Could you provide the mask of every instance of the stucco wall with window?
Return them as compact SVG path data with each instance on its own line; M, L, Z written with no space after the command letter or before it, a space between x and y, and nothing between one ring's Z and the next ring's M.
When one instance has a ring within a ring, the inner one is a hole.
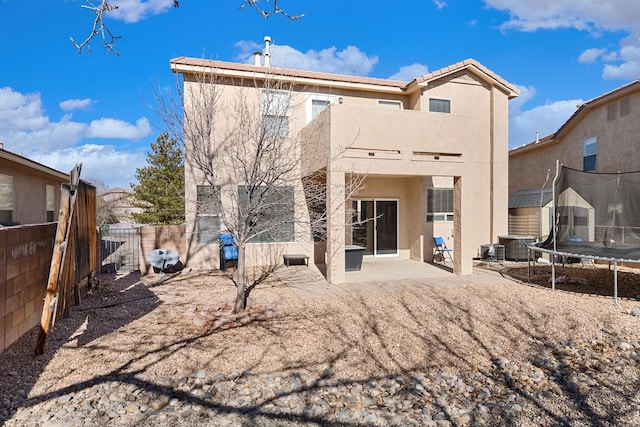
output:
M0 158L0 176L0 182L3 187L3 193L1 210L6 211L10 209L11 223L20 224L40 224L57 220L60 200L60 187L63 183L69 181L58 178L10 161L4 158ZM11 190L11 196L4 193L9 186ZM4 211L2 217L6 219L9 214Z
M640 159L637 155L637 151L640 146L640 86L635 93L612 99L586 111L567 126L556 140L534 143L520 149L512 150L509 159L509 195L519 190L540 188L546 179L547 171L551 169L551 179L555 176L556 160L573 169L584 170L585 142L596 143L595 158L589 160L596 163L594 172L624 172L640 170Z

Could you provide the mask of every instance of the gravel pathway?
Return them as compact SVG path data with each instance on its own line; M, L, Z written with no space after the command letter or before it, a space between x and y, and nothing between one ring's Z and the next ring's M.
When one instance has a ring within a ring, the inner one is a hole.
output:
M223 275L178 275L157 283L136 276L101 278L101 287L72 310L72 318L60 320L48 341L46 355L32 358L35 330L25 336L0 356L0 421L9 426L156 425L265 426L443 426L482 425L547 426L640 426L640 319L628 313L638 305L632 299L623 300L623 309L616 308L609 298L546 290L507 280L488 285L334 298L328 297L302 300L276 279L254 290L251 309L243 316L229 315L230 282Z

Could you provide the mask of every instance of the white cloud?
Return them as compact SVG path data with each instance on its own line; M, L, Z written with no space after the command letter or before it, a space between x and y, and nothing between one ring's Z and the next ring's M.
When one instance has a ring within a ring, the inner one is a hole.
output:
M86 128L86 124L74 122L69 114L65 115L57 122L50 120L43 110L41 98L39 93L23 94L6 87L0 89L0 141L4 142L6 148L14 152L20 152L27 153L35 149L52 150L73 146L81 139Z
M271 65L276 66L313 71L366 76L371 72L379 60L377 56L368 56L356 46L348 46L341 50L333 46L319 51L309 49L305 54L287 45L276 45L275 43L270 45L271 57ZM242 41L235 44L240 50L237 60L248 63L253 63L252 53L256 51L263 51L264 45L253 42Z
M121 120L109 118L102 118L91 122L86 132L86 136L90 138L107 138L124 139L137 140L149 135L151 132L151 126L148 120L149 119L143 118L137 120L135 125L133 125Z
M145 19L151 16L163 13L173 7L173 0L112 0L110 3L119 7L115 10L109 12L109 16L122 20L128 23L134 23Z
M536 92L535 88L531 87L518 86L521 96L510 101L509 112L509 147L514 148L532 142L536 139L536 131L540 138L551 134L558 130L571 116L576 110L578 106L584 103L582 99L572 100L565 100L550 102L544 105L527 110L522 109L525 103L535 97Z
M590 64L596 61L600 57L601 57L605 54L606 50L601 48L592 48L586 50L582 52L578 58L578 62L581 63Z
M637 0L533 0L529 1L513 0L484 0L487 6L507 12L511 18L500 27L504 30L513 29L522 31L551 30L569 28L586 31L597 37L603 32L624 32L630 36L620 41L620 51L605 53L604 49L595 48L584 51L579 58L580 63L590 63L599 58L606 62L603 69L603 77L609 79L634 79L640 76L640 8Z
M447 3L443 0L433 0L434 3L439 10L442 9L447 6Z
M607 79L636 79L640 77L640 36L634 36L623 39L621 42L621 48L619 54L619 59L623 61L620 65L607 64L604 68L603 77Z
M410 81L417 77L419 77L429 72L427 66L419 63L415 63L407 66L402 66L398 72L390 76L389 79L405 81Z
M71 99L60 102L59 106L63 110L68 111L81 109L85 109L93 104L93 100L89 98L83 99Z
M574 28L580 30L614 30L625 29L629 31L640 29L640 11L637 0L531 0L526 2L519 0L485 0L487 6L508 12L511 19L501 26L506 29L513 28L524 31L534 31L540 29Z
M96 178L104 182L109 188L118 187L128 188L130 183L135 182L135 170L146 166L146 153L135 153L119 151L114 147L107 145L86 144L77 147L48 152L39 151L31 154L29 158L53 168L68 173L77 164L82 164L81 178Z

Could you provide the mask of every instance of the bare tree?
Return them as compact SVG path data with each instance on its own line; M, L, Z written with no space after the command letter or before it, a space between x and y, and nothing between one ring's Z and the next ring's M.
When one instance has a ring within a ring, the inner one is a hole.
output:
M90 0L86 0L87 5L82 5L83 8L93 11L95 15L91 31L87 37L82 41L78 43L72 36L70 39L74 47L81 53L86 48L91 52L90 43L94 38L99 37L102 42L102 46L108 53L121 54L115 48L115 43L121 36L115 35L110 31L105 22L106 15L118 9L118 6L106 0L100 0L99 4L94 3ZM272 0L272 4L271 13L260 5L260 0L243 0L239 8L249 7L254 9L262 16L267 18L272 14L281 14L289 19L294 20L302 18L305 14L291 15L286 12L278 6L278 0ZM178 8L180 4L179 0L173 0L173 4L174 8Z
M311 235L320 240L326 237L327 202L327 180L320 168L309 168L308 164L328 165L331 150L311 147L314 123L321 123L321 117L317 117L303 132L297 132L290 122L288 112L301 108L295 96L294 83L283 76L273 75L267 69L265 80L220 84L215 74L204 72L189 76L179 97L184 103L178 106L175 99L155 96L158 101L156 110L170 134L176 132L174 138L185 143L185 168L193 171L204 188L198 188L201 192L196 209L203 213L216 215L220 220L220 226L231 234L238 248L238 262L235 279L236 293L234 312L245 311L249 292L275 269L278 245L269 245L262 267L249 278L246 255L247 244L259 242L290 242L298 239L309 241ZM363 176L350 175L346 188L340 192L345 195L341 207L362 186ZM301 155L303 146L307 147L305 155Z

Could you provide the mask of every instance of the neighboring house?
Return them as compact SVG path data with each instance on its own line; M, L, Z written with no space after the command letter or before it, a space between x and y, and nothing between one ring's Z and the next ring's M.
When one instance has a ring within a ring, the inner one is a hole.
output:
M16 225L37 224L57 221L59 209L61 185L69 182L69 175L38 163L4 149L4 145L0 143L0 224L5 226L10 225Z
M521 222L524 218L512 218L525 213L515 211L520 207L515 204L520 198L518 194L537 191L539 196L541 188L551 188L556 169L557 161L572 169L604 173L627 172L640 170L640 158L637 154L640 147L640 79L593 99L579 106L574 114L553 134L509 151L509 168L510 224ZM544 215L542 228L548 227L548 218ZM519 229L510 227L509 234L518 234ZM550 227L542 232L542 236L548 235ZM538 204L530 207L540 208ZM537 224L533 228L538 228Z
M124 223L132 221L131 213L139 213L143 212L143 209L134 205L134 198L132 192L126 189L117 187L118 188L112 188L105 191L98 196L104 200L105 206L117 221L116 222Z
M314 244L310 233L297 233L294 241L249 244L246 250L251 263L258 263L258 255L274 244L283 252L308 254L315 263L326 263L327 280L337 284L345 280L345 246L354 243L366 248L365 255L430 261L433 254L433 235L445 236L447 246L454 249L454 274L472 274L472 263L482 244L495 242L498 235L507 233L508 100L519 95L516 88L474 60L467 60L416 78L409 82L278 68L261 65L259 56L255 65L181 57L171 60L171 70L184 76L185 105L191 105L205 84L197 77L203 74L215 75L224 87L222 103L228 102L242 91L254 90L258 100L261 83L268 79L283 79L293 84L289 106L283 117L288 121L289 131L283 134L283 143L297 139L303 158L313 158L315 153L341 153L336 157L328 155L320 161L305 162L305 175L321 169L326 172L328 217L327 221L328 241ZM198 211L200 193L207 187L203 175L194 165L193 154L185 141L185 182L188 264L195 269L212 269L218 265L218 243L199 240L199 221L210 213ZM364 176L366 187L345 204L340 198L349 174ZM302 185L298 185L291 196L296 215L307 215ZM364 221L361 226L345 226L345 218L349 213ZM232 108L219 108L218 123L226 123L225 114L234 114ZM221 225L214 220L208 224L220 232Z

